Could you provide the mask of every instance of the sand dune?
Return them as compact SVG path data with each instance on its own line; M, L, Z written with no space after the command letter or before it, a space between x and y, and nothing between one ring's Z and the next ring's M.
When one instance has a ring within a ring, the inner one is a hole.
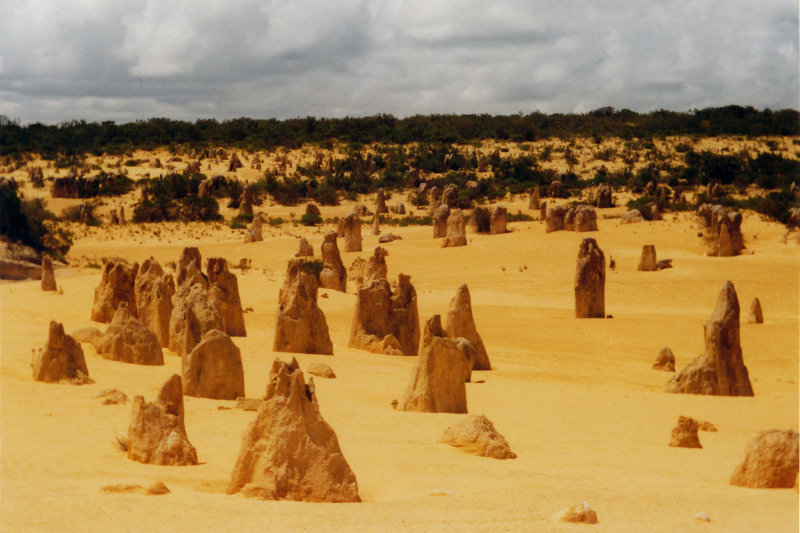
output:
M728 481L750 438L762 430L798 428L798 312L800 245L782 242L784 228L748 213L742 226L748 253L732 258L705 257L695 218L687 214L667 215L664 221L622 225L614 218L623 208L600 211L599 232L591 234L617 266L607 273L606 310L614 319L575 320L573 305L573 280L578 243L586 234L559 232L545 235L542 221L510 223L510 233L488 237L468 231L466 247L442 249L428 227L384 228L404 238L387 245L390 280L406 272L417 289L421 321L444 311L461 282L469 285L475 319L495 370L475 373L467 388L468 412L488 416L519 458L503 461L474 456L438 442L444 430L460 416L393 411L390 403L402 395L416 358L374 354L346 347L356 296L322 289L319 303L328 320L335 356L297 354L302 369L314 361L331 364L338 378L316 380L321 413L336 431L345 456L357 477L362 504L321 504L258 501L224 494L245 428L256 413L218 408L234 403L185 397L187 431L202 464L189 467L163 467L130 462L111 444L115 436L126 434L131 404L104 406L92 396L101 389L114 388L152 400L165 380L180 369L180 358L165 351L165 367L145 367L104 360L84 343L89 372L97 383L81 387L38 383L31 379L31 350L42 346L50 319L62 321L67 332L90 325L89 312L101 271L84 266L88 260L118 256L138 262L153 255L163 265L177 259L183 245L199 246L204 258L252 259L252 269L238 277L248 336L234 339L243 356L247 397L263 396L272 359L291 357L271 352L279 289L288 260L295 253L299 235L307 236L318 255L325 230L291 226L265 230L265 242L244 244L241 231L223 225L163 224L154 238L152 225L99 228L77 240L69 255L77 265L55 272L63 294L41 292L38 281L1 284L2 526L4 531L570 531L579 526L554 522L553 513L585 500L598 512L597 531L797 531L798 499L796 490L757 490L730 486ZM734 282L744 314L754 296L762 301L764 325L741 324L741 343L755 393L755 398L710 397L662 393L670 374L649 369L662 346L672 347L679 370L703 350L703 326L726 279ZM668 448L670 432L679 414L715 423L718 433L700 432L702 449ZM165 496L99 493L100 487L118 483L148 484L163 480L173 493ZM673 258L673 270L636 272L641 245L654 243L659 258ZM364 252L342 254L346 266L357 257L368 257L378 240L364 227ZM272 217L301 212L301 208L263 207ZM322 209L324 218L344 215L352 204ZM505 202L511 213L526 209L527 200ZM711 524L694 520L699 512L709 513Z

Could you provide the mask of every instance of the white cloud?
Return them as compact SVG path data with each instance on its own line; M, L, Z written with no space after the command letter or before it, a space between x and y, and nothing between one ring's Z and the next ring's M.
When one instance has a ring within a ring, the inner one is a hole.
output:
M254 116L269 117L362 115L383 112L404 116L419 113L493 113L586 111L606 104L643 111L665 108L680 110L733 103L773 108L798 107L798 7L792 0L756 2L741 0L713 4L683 0L644 4L632 1L569 0L559 3L501 0L488 5L474 0L442 3L417 0L348 0L344 2L237 0L225 3L202 0L81 0L22 0L0 4L0 113L12 108L22 120L51 122L77 118L127 120L157 116L180 118Z

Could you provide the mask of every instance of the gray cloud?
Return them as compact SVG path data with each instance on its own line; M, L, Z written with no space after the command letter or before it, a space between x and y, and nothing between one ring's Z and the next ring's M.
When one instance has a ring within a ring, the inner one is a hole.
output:
M771 108L798 107L798 5L792 0L761 1L735 0L719 3L676 0L645 4L631 0L570 0L558 3L520 1L436 3L417 0L347 1L342 2L237 0L224 3L201 0L83 0L25 0L0 4L0 113L27 122L55 122L74 119L126 121L157 116L193 120L197 118L335 116L391 113L399 116L433 113L583 112L606 105L643 111L665 108L683 110L736 103Z

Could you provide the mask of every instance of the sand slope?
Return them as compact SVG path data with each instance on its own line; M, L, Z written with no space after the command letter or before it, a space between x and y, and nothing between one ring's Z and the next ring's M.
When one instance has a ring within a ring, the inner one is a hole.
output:
M315 379L321 412L337 433L341 447L357 478L363 504L315 504L256 501L224 494L245 427L256 413L216 408L233 403L186 397L186 428L202 464L194 467L161 467L130 462L111 443L126 432L131 405L102 406L92 395L109 387L152 400L167 376L180 371L180 359L167 352L165 367L145 367L103 360L83 344L94 385L78 387L37 383L31 379L31 350L44 343L49 319L62 320L68 332L91 324L88 317L100 270L74 267L56 272L63 294L41 292L38 281L0 284L1 319L2 531L573 531L577 526L552 521L554 512L585 500L597 511L600 522L592 531L792 531L798 529L798 498L795 490L756 490L729 486L728 479L751 437L761 430L798 428L798 312L800 245L782 243L783 228L749 213L742 226L749 254L733 258L705 257L695 221L689 214L668 215L665 221L628 225L601 216L621 213L620 208L602 211L597 234L545 233L542 222L510 223L511 233L491 237L468 232L468 247L442 249L429 227L383 228L404 237L387 245L390 280L406 272L417 289L421 320L445 311L459 284L469 283L475 318L495 370L475 373L466 391L470 413L485 414L509 442L518 459L502 461L469 455L437 441L459 415L395 412L389 404L403 393L416 358L379 355L346 347L356 298L350 282L348 295L328 290L320 302L330 327L335 356L297 355L302 368L318 360L333 366L337 380ZM160 242L137 227L105 228L77 241L69 255L75 259L119 256L139 261L152 255L163 264L176 260L183 245L198 245L204 257L251 258L253 269L238 279L249 337L233 339L242 351L247 396L262 396L275 352L271 353L278 293L288 259L297 249L297 235L306 235L318 254L324 230L287 226L266 232L264 243L243 244L241 230L189 224L164 227ZM725 279L734 281L742 310L741 343L756 397L728 398L665 394L661 391L670 374L649 369L661 346L671 346L680 369L703 350L703 327ZM591 234L618 267L607 275L606 320L574 320L572 286L579 240ZM669 434L678 414L711 421L720 431L699 433L703 450L668 448ZM149 484L160 479L173 491L167 496L98 493L99 487L119 483ZM658 272L635 271L642 244L655 244L659 258L673 258L674 269ZM757 295L766 314L763 326L746 324L746 310ZM342 253L345 264L370 254L377 241L364 226L364 253ZM349 207L323 208L323 217L341 216ZM525 211L526 201L506 202L510 212ZM703 510L713 518L710 524L693 520ZM267 208L271 217L289 209Z

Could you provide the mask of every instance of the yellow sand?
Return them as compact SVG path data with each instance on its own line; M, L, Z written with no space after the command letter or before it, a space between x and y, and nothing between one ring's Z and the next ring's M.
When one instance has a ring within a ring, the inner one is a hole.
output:
M390 279L407 272L417 290L421 320L445 311L459 283L469 283L476 322L495 370L475 373L467 389L469 412L488 416L519 457L504 461L473 456L438 442L445 428L461 415L409 413L392 410L391 401L401 397L417 358L380 355L346 348L356 299L352 281L346 294L322 289L319 304L327 315L335 356L296 355L302 368L315 361L333 366L337 379L315 379L322 416L332 425L358 481L362 504L318 504L258 501L224 494L244 430L256 413L217 409L233 403L186 397L186 427L201 463L198 467L163 467L130 462L111 442L126 434L131 405L104 406L92 396L109 387L152 400L165 379L181 370L180 359L167 351L165 367L146 367L103 360L90 345L83 345L93 385L79 387L38 383L31 380L31 351L43 345L50 319L63 322L67 332L90 325L89 314L101 270L74 266L55 272L62 293L41 293L38 281L0 284L1 319L2 531L577 531L580 526L559 523L551 517L562 509L587 500L601 521L591 531L797 531L798 499L796 490L757 490L730 486L727 482L749 439L762 430L798 428L798 281L800 246L794 239L784 244L782 227L749 213L742 224L748 253L734 258L705 257L696 221L688 214L668 215L664 221L620 226L618 208L602 210L598 233L545 232L542 221L511 223L509 234L492 236L469 233L467 247L442 249L429 227L382 227L404 238L387 245ZM265 242L244 245L242 232L223 225L174 224L95 228L77 241L69 255L75 265L116 256L139 262L152 255L164 265L177 259L184 245L199 246L204 258L221 255L233 263L250 257L253 268L244 274L237 270L249 337L233 339L242 351L247 396L263 396L272 359L292 357L271 352L279 291L287 261L296 252L299 234L308 237L318 255L324 231L287 224L265 232ZM703 329L725 280L734 282L742 310L741 343L755 393L754 399L665 394L661 390L671 374L650 369L661 347L671 346L680 369L703 350ZM573 312L573 277L579 241L594 236L617 270L607 272L606 309L613 320L575 320ZM670 432L679 414L713 422L720 431L699 433L703 449L668 448ZM123 483L146 485L163 480L173 493L165 496L99 493L101 486ZM675 269L645 273L635 271L642 244L655 244L659 258L672 258ZM342 253L345 264L369 255L378 241L364 225L364 253ZM745 323L752 298L759 297L766 317L763 326ZM263 206L269 216L300 215L302 208ZM344 215L352 204L322 209L324 218ZM527 200L505 202L511 212L526 211ZM701 511L710 514L711 524L694 520Z

